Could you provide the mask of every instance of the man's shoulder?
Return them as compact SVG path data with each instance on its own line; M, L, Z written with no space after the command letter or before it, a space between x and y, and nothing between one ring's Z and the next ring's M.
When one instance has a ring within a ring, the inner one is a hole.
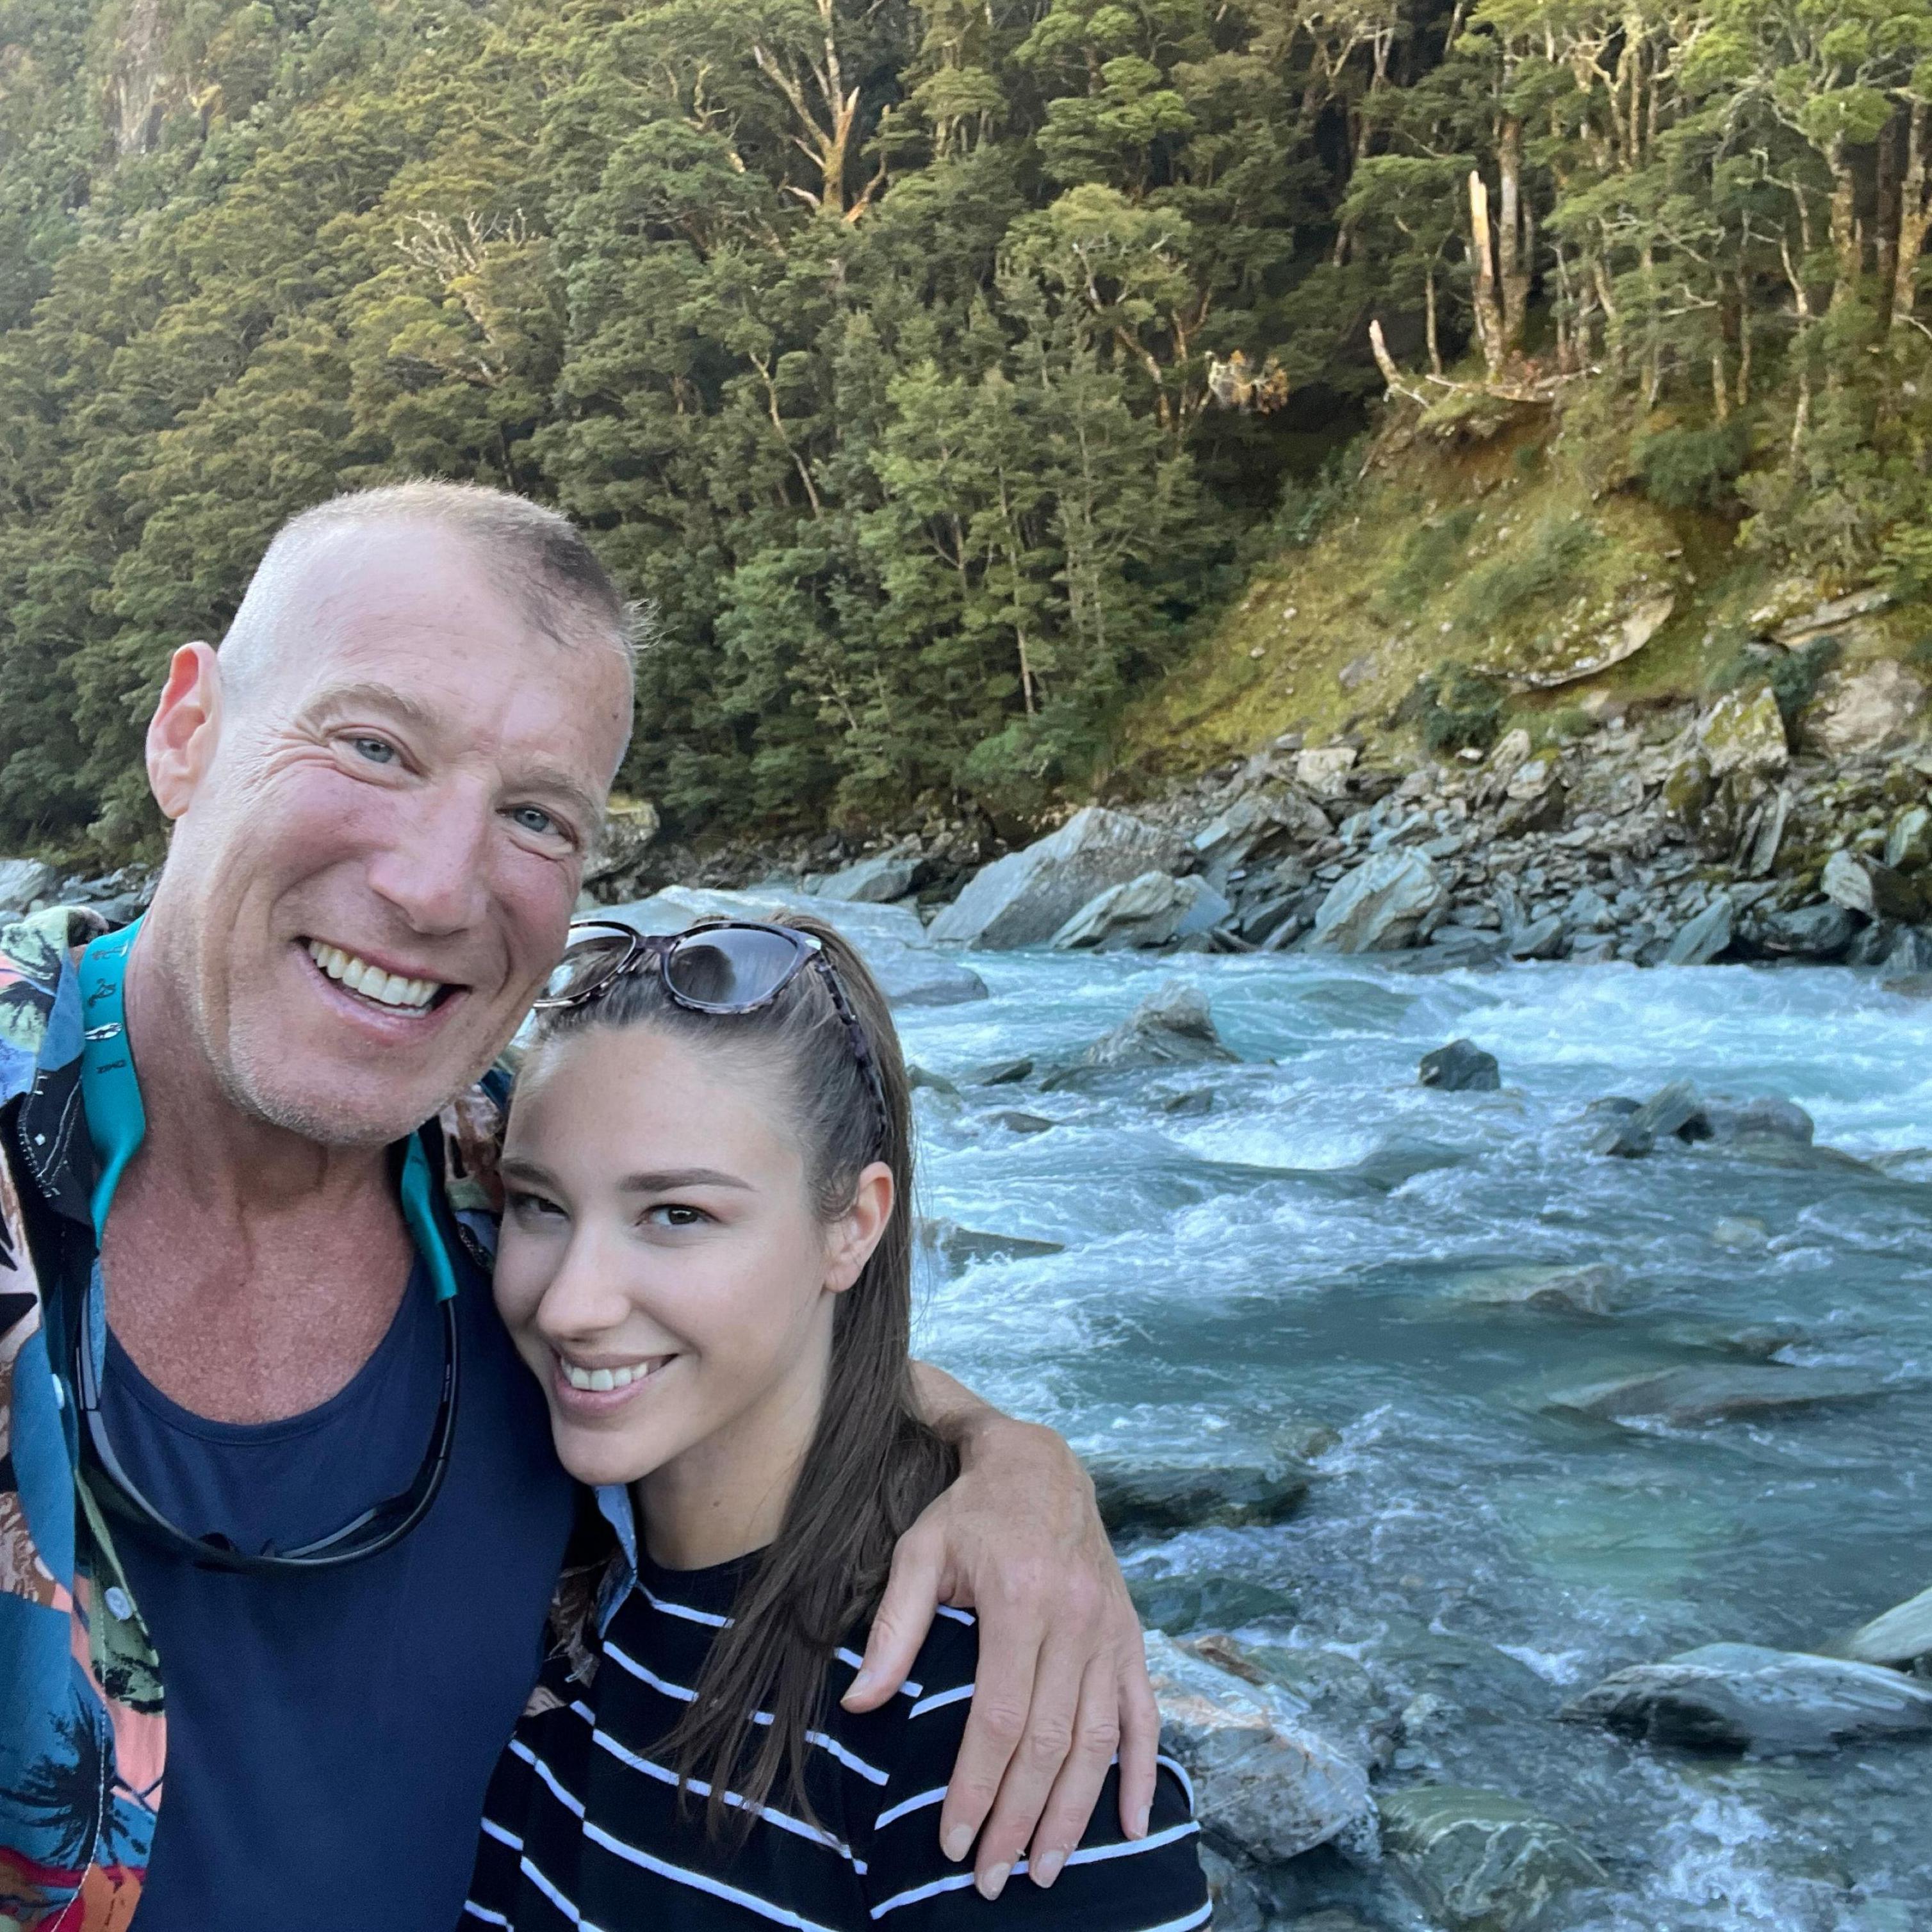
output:
M50 907L0 925L0 1103L12 1099L32 1085L37 1067L78 1058L80 1045L78 1003L73 1003L73 1025L60 1024L66 1013L62 988L81 948L106 928L98 915L83 908Z

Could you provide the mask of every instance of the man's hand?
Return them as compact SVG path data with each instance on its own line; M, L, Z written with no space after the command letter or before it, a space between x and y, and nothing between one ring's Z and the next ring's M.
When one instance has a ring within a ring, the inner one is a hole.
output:
M919 1366L921 1402L932 1424L959 1448L962 1474L900 1540L861 1670L843 1702L851 1710L875 1709L895 1694L911 1667L940 1602L975 1610L980 1621L979 1663L969 1722L940 1820L942 1846L949 1858L962 1859L977 1835L976 1882L986 1897L997 1897L1024 1851L1035 1883L1051 1886L1082 1834L1118 1748L1121 1825L1130 1838L1144 1835L1154 1790L1159 1721L1146 1672L1142 1628L1095 1508L1091 1483L1066 1444L1051 1431L1006 1418L923 1364Z

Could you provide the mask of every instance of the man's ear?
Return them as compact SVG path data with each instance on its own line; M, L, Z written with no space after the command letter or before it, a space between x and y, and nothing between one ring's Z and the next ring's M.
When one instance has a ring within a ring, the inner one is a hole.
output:
M854 1286L888 1225L894 1207L896 1186L892 1169L884 1163L875 1162L866 1168L859 1178L852 1205L831 1229L825 1284L828 1290L840 1293Z
M220 673L214 649L203 641L183 645L172 655L166 682L148 728L146 744L146 764L152 793L165 817L173 821L185 814L212 760L220 730L222 710Z

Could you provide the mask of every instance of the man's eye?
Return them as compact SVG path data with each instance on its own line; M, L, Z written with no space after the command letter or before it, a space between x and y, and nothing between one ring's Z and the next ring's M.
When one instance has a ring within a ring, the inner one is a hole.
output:
M525 805L514 808L510 815L520 828L538 836L549 836L561 830L556 819L547 812L533 806Z
M371 763L388 765L395 761L398 755L395 748L387 741L375 736L358 736L351 741L358 754Z

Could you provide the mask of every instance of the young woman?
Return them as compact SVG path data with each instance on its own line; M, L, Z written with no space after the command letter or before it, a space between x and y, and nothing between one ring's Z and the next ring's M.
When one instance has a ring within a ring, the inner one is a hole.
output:
M1185 1774L1165 1758L1148 1834L1120 1838L1111 1787L1063 1871L980 1892L938 1845L938 1811L967 1716L977 1654L974 1618L943 1611L903 1693L882 1711L855 1716L842 1708L896 1537L950 1478L949 1451L914 1414L909 1375L911 1166L908 1088L886 1004L861 961L830 928L712 924L666 940L586 927L554 980L516 1089L502 1168L507 1198L494 1290L508 1330L547 1392L559 1456L597 1496L621 1546L568 1624L491 1784L465 1924L648 1932L771 1927L893 1932L1050 1923L1092 1932L1186 1932L1209 1918Z

